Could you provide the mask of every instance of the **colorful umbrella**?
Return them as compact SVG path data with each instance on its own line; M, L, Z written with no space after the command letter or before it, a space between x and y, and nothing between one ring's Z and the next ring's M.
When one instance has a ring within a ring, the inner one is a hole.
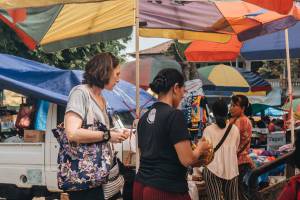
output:
M293 99L293 111L296 112L300 113L300 98L295 98L297 99ZM287 111L289 110L291 106L290 102L286 102L288 103L285 103L282 107L283 110L287 110Z
M251 72L246 71L242 69L236 68L221 64L222 65L217 65L198 68L198 72L209 80L216 85L216 90L226 91L239 92L267 92L272 90L271 85L266 81L259 76Z
M188 62L200 62L223 61L233 61L240 55L247 60L265 60L282 59L286 59L285 34L283 30L278 32L262 36L243 42L238 41L237 37L232 37L228 43L222 43L203 41L193 41L188 47L185 51L185 55ZM294 26L289 28L289 42L290 58L300 58L300 40L299 36L300 26L300 21Z
M282 110L283 109L277 107L264 104L251 104L252 112L252 114L256 116L260 116L262 113L266 116L283 116L286 112Z
M258 37L250 40L243 43L243 47L241 48L240 52L243 58L247 60L269 60L282 59L286 59L285 34L283 30L278 32L267 35ZM289 44L290 58L300 58L300 39L299 35L300 31L300 21L295 26L288 28L289 34Z
M275 11L281 14L287 14L292 8L293 4L293 0L271 0L273 1L267 0L242 0L249 3L255 4L261 7L266 9Z
M181 71L181 67L176 61L168 59L167 58L147 57L148 58L144 58L140 59L140 71L142 72L140 75L140 87L146 89L149 87L149 83L153 80L154 77L161 69L166 68L174 68L180 71ZM135 69L136 65L136 61L133 61L126 63L121 66L121 79L125 80L131 83L135 83L135 79L136 73Z
M21 8L36 7L43 7L58 4L64 4L79 3L98 2L107 1L109 0L37 0L21 0L23 1L17 0L3 0L1 1L0 2L0 8L9 9Z
M180 39L201 40L222 42L226 42L231 39L230 35L237 35L240 41L246 40L261 35L284 29L293 25L296 23L295 17L290 15L283 15L270 11L264 10L257 6L240 1L234 2L221 2L199 1L183 1L180 3L174 3L174 1L156 1L140 0L140 20L141 24L140 35L147 37L163 37Z
M199 41L201 40L191 42L191 43L185 51L184 53L188 62L205 62L226 61L233 61L239 56L242 45L242 44L237 38L237 36L233 35L231 39L226 43L222 43L206 41Z
M129 36L132 31L132 27L134 23L134 1L130 0L116 0L112 1L106 1L94 3L66 4L55 5L44 7L8 10L0 9L0 19L10 26L20 37L23 41L30 49L35 49L39 44L47 52L55 51L67 48L80 46L97 42L104 40L111 40Z
M143 89L148 89L149 85L149 84L161 69L168 68L172 68L176 69L180 71L182 70L180 65L176 61L163 57L148 57L146 58L142 58L140 61L140 69L142 73L140 75L140 87L145 88ZM135 67L136 63L137 62L133 61L125 64L121 66L121 78L131 83L135 83ZM202 76L200 76L201 81L202 81L204 91L205 90L213 90L215 89L215 85L210 81L206 78Z

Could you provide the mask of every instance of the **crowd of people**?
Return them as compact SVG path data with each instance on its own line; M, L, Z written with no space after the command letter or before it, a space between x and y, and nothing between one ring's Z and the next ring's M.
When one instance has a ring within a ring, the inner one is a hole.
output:
M232 97L230 107L221 99L217 100L212 107L215 122L205 128L203 136L194 147L191 143L186 121L182 112L177 108L185 93L183 76L177 69L163 69L156 76L150 84L150 89L158 95L158 99L138 121L137 131L140 156L140 165L136 175L133 190L133 200L190 200L186 176L188 166L204 165L199 161L199 157L213 158L204 167L203 174L209 199L243 200L248 198L248 192L243 178L254 166L253 162L249 156L249 152L253 123L247 116L250 106L248 99L243 95L236 95ZM105 100L101 94L103 89L112 90L119 80L120 74L120 67L117 58L109 53L101 53L90 60L85 69L83 84L75 87L70 94L65 116L64 131L61 133L66 135L68 142L60 147L59 154L59 168L58 179L60 188L68 193L71 200L76 199L118 199L121 195L119 189L114 191L105 187L108 182L116 180L109 178L111 171L117 164L114 160L114 155L111 143L121 143L129 137L129 131L125 129L111 129L109 123ZM267 127L271 130L276 130L276 123L270 120ZM107 192L113 192L113 195L107 198Z

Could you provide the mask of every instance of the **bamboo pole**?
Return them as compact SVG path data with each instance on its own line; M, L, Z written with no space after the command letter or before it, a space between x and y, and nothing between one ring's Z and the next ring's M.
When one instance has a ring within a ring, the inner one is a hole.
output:
M293 145L295 141L295 137L294 132L295 132L294 127L294 119L293 102L292 84L291 79L291 65L290 61L289 44L289 40L288 29L285 29L285 39L286 51L287 63L288 87L288 93L290 101L290 109L291 116L290 123L291 137L291 141Z
M140 85L139 81L139 77L140 71L139 72L140 67L139 66L140 62L139 51L139 0L136 0L135 3L135 12L135 41L136 59L136 118L138 118L139 120L140 114L140 92L139 85ZM139 167L139 158L140 158L138 146L138 135L136 131L136 170L137 171Z

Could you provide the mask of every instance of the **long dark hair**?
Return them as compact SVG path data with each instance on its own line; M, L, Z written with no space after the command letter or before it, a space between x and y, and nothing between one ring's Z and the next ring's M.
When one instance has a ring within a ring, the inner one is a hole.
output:
M244 108L244 114L247 116L251 116L252 114L252 108L250 103L249 102L248 98L244 95L233 95L231 99L234 104L239 105L243 110Z
M151 89L151 90L157 94L164 94L166 93L177 83L179 87L182 87L184 84L184 80L183 76L178 70L171 68L165 68L167 69L162 69L154 78L152 82L149 85Z
M217 126L222 129L226 127L226 123L228 112L228 107L226 103L221 99L217 99L212 106L212 110L214 117L215 117Z

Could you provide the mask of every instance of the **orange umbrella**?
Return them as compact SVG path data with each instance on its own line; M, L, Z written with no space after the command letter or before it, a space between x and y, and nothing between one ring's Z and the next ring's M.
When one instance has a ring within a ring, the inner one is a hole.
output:
M292 8L293 4L293 0L243 0L243 1L254 4L266 9L270 10L275 11L281 14L285 14L289 13L289 12Z
M228 61L235 60L238 55L239 55L242 44L238 39L236 35L235 35L226 43L221 43L205 41L193 41L185 51L185 54L187 61L192 62L197 62L201 61L205 62L216 61Z

